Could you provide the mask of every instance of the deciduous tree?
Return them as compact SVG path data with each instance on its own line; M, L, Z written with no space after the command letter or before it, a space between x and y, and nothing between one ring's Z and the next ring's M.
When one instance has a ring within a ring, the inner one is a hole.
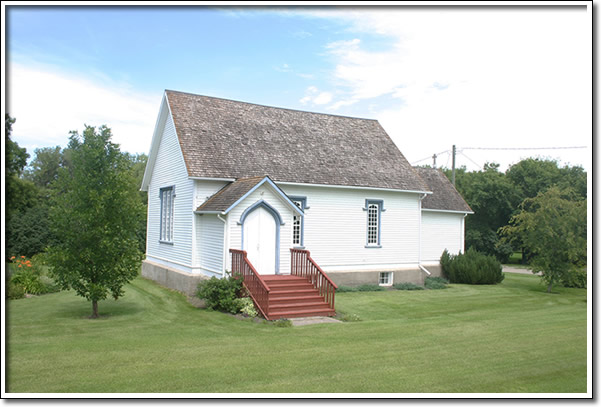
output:
M120 151L118 146L111 142L111 130L104 125L97 129L87 125L81 136L76 132L71 132L69 147L71 164L59 170L50 218L52 227L57 237L57 242L49 251L49 258L55 276L63 289L72 288L79 295L92 302L92 318L98 318L98 302L110 296L116 299L123 295L123 286L137 276L141 258L136 231L139 214L143 211L138 194L139 187L134 180L128 160Z
M527 198L520 206L520 212L511 218L510 224L500 229L506 240L519 239L533 256L531 263L533 273L541 272L543 280L548 284L547 292L551 291L553 285L565 278L567 273L576 267L586 264L587 251L587 215L586 200L573 201L567 198L573 191L562 191L557 186L553 186L543 193L539 193L535 198Z

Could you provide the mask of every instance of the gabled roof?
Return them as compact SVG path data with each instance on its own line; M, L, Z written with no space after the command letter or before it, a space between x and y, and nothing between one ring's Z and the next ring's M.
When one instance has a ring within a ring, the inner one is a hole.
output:
M221 213L226 214L234 208L243 200L262 185L266 184L271 186L275 193L279 195L293 210L302 215L302 210L297 207L279 187L272 182L269 177L256 177L239 179L225 186L208 199L196 209L196 213Z
M428 191L427 187L377 121L371 120L291 110L167 90L165 94L174 123L189 177L239 179L268 175L274 182L285 182L382 188L412 191Z
M456 211L456 212L473 213L472 209L468 205L463 198L441 170L433 168L413 167L432 192L433 193L425 197L422 201L422 209L429 210Z

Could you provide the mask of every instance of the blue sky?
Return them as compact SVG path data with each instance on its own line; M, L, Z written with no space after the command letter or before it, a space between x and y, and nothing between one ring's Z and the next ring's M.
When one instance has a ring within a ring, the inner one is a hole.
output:
M526 156L539 155L591 168L592 100L591 15L588 9L491 9L371 7L262 8L258 7L23 7L6 8L7 36L5 40L8 94L3 106L16 120L12 137L33 154L33 148L66 144L69 130L82 129L84 124L108 124L124 151L148 153L163 89L171 89L280 107L377 119L411 163L457 146L460 150L458 163L474 170L488 161L500 162L504 167ZM590 149L534 151L494 151L461 149L469 147L534 147L589 146ZM437 164L450 165L448 153L442 153Z

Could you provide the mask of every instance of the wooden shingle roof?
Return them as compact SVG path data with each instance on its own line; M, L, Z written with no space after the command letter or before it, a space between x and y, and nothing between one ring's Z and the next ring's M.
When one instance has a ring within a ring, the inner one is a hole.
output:
M385 188L413 191L428 191L427 187L377 121L371 120L291 110L167 90L166 95L189 176L211 178L230 178L234 179L269 176L274 182L283 182Z
M422 201L422 209L454 211L473 213L473 211L446 176L441 170L432 168L414 167L418 174L427 185L432 194L426 196Z
M265 178L263 177L254 177L250 178L245 178L237 180L225 186L213 195L206 201L196 209L196 211L211 212L224 212Z

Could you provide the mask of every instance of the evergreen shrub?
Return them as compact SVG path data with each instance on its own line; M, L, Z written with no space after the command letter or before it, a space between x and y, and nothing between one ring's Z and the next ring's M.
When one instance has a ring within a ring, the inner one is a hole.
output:
M494 256L486 255L471 248L464 254L451 255L445 250L442 255L440 261L443 273L451 283L476 284L496 284L501 282L504 278L501 264Z

